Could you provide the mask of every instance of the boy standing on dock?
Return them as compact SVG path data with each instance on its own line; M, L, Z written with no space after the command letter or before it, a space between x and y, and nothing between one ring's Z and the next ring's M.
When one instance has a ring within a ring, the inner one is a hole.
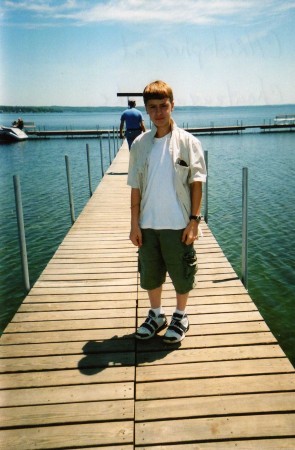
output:
M156 81L146 86L143 93L144 103L153 125L151 130L137 137L132 145L129 164L128 183L131 187L131 224L130 239L135 246L139 247L140 285L148 292L151 308L145 321L136 331L136 338L144 340L150 339L157 333L167 327L167 319L161 304L162 287L168 271L176 292L176 308L169 326L164 336L164 343L176 343L182 340L189 328L189 321L185 310L190 290L194 289L197 264L193 243L198 236L198 227L201 217L202 183L206 181L206 170L202 147L198 139L182 129L178 128L171 116L174 106L173 93L171 87L162 81Z

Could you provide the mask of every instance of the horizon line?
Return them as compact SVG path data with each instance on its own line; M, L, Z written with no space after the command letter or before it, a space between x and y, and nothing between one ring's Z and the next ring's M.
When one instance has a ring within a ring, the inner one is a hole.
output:
M65 108L87 109L104 108L123 108L126 106L116 105L111 105L105 106L107 105L88 106L68 105L19 105L0 105L0 111L2 107L3 108L60 108L58 109ZM230 105L192 105L194 104L186 105L175 105L174 108L181 108L185 107L190 108L190 107L209 108L224 108L247 107L260 107L283 106L295 106L295 103L272 103L270 104L252 104ZM140 105L137 107L144 107L144 105Z

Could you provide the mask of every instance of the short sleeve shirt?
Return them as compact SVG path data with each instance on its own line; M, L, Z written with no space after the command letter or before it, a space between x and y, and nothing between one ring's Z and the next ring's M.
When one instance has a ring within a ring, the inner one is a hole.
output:
M142 115L140 111L134 108L130 108L130 109L125 110L121 116L121 122L123 119L126 123L126 129L135 129L140 128L141 123L143 120Z

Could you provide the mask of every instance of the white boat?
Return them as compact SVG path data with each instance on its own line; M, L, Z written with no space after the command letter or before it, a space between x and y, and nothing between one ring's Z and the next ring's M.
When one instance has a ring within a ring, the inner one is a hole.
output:
M278 115L274 120L274 124L279 125L291 125L295 124L295 114L290 114L292 115Z
M4 141L13 142L17 142L22 141L28 139L28 135L22 130L16 127L8 127L0 126L0 140Z

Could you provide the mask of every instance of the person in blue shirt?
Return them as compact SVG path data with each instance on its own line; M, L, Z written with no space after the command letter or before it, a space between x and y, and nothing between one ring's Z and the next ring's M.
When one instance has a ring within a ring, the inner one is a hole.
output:
M135 100L129 99L128 104L129 108L124 111L121 116L120 131L120 138L123 139L124 137L123 133L124 123L126 124L125 136L127 140L129 148L129 150L135 138L143 132L145 131L145 127L143 122L143 118L141 112L135 108L136 104Z

